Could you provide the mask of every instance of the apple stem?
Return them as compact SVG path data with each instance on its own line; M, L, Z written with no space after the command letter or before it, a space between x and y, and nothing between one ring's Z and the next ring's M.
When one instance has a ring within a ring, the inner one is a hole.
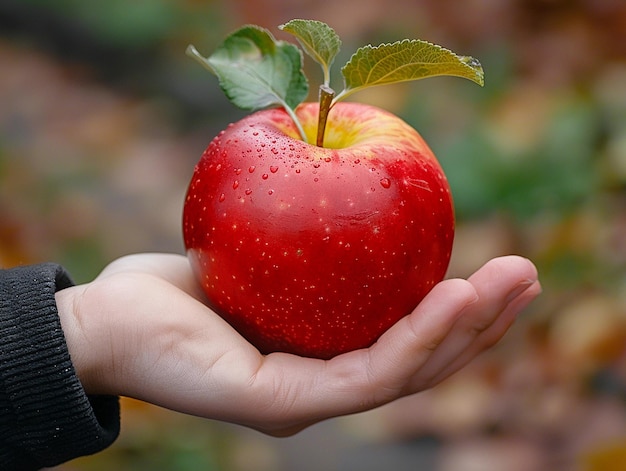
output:
M328 114L330 110L332 101L335 95L335 93L333 89L326 85L321 85L319 91L319 108L318 123L316 145L319 147L323 147L326 124L327 124Z

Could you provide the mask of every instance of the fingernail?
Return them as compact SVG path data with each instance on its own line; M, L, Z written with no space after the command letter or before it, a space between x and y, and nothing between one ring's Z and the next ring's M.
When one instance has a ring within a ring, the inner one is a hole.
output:
M536 282L536 280L528 279L520 282L511 290L506 299L506 304L511 302L530 287L532 285Z

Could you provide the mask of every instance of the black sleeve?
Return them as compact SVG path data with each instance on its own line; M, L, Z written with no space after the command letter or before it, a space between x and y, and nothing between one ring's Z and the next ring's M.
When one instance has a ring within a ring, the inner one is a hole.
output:
M72 365L56 307L55 292L73 285L63 268L55 264L42 264L5 270L0 270L0 468L4 470L33 470L57 465L77 457L95 453L109 446L118 437L120 424L119 398L111 396L89 396L85 393Z

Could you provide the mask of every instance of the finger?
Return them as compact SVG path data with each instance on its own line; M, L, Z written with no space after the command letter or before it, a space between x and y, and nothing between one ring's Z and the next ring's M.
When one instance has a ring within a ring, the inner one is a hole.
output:
M499 342L513 324L520 313L541 293L541 286L538 281L529 285L528 288L510 302L489 328L479 334L470 344L466 349L459 353L456 359L431 380L433 385L437 384L464 367L480 354L493 346Z
M421 370L415 381L421 384L426 383L434 385L470 362L479 353L495 344L506 332L522 309L537 295L540 290L535 267L529 260L520 257L510 256L491 260L468 279L475 288L479 298L459 319L449 335L433 355L429 364Z
M381 337L368 351L367 369L370 379L370 387L381 389L391 395L400 393L405 394L410 379L431 362L432 357L446 340L465 311L472 308L473 304L479 301L479 297L474 286L466 280L458 279L451 279L437 284L412 313L402 319Z
M154 253L131 254L120 258L109 264L101 273L98 278L105 278L120 273L143 273L152 275L165 280L182 290L196 299L205 302L205 296L199 284L193 274L189 263L187 257L176 254Z

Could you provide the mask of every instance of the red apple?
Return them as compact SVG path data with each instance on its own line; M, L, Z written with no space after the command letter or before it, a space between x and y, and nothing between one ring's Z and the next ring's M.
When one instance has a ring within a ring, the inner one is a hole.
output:
M192 267L207 296L209 305L263 353L280 351L324 359L373 344L386 329L413 310L432 287L444 277L450 257L454 231L453 207L448 182L432 151L418 133L398 117L380 109L362 104L342 102L331 108L323 148L303 142L291 117L282 109L260 110L229 126L210 143L196 167L185 202L183 218L184 241ZM318 119L318 103L304 103L295 110L310 143L315 141Z

